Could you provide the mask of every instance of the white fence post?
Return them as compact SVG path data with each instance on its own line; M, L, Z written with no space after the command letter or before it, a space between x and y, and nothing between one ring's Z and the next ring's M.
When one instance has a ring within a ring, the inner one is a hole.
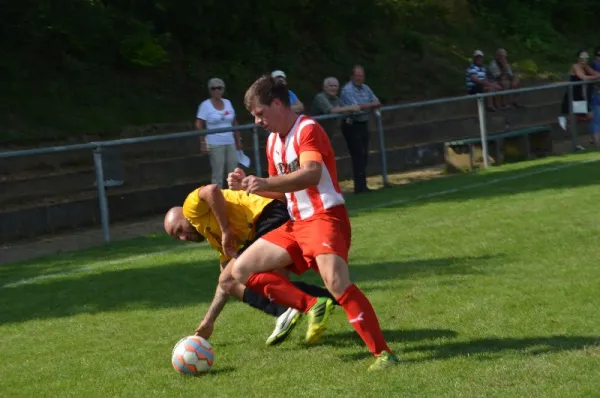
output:
M484 165L484 169L489 167L488 157L487 134L486 120L485 103L485 99L481 96L477 98L478 109L478 113L480 128L480 133L482 144L483 159Z

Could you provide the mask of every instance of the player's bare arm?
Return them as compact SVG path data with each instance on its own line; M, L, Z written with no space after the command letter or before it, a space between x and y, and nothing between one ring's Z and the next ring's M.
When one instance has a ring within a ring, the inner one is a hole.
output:
M248 193L259 193L270 192L279 193L294 192L303 190L309 187L318 185L322 174L322 165L320 161L312 160L302 162L301 158L300 169L286 175L272 176L268 178L261 178L254 176L246 177L242 182L242 186Z
M220 285L217 286L214 297L203 319L195 331L195 335L202 337L206 339L209 339L213 332L214 328L214 324L217 318L222 311L226 304L230 296L222 289Z
M209 339L213 332L214 328L214 323L224 308L230 296L219 283L216 289L215 294L204 317L195 331L195 335L208 339ZM229 261L220 264L221 274L229 270L226 266L231 262ZM219 281L222 280L220 276Z
M231 269L236 259L232 259L220 264L221 271L214 297L203 319L195 331L196 335L208 339L213 331L216 320L224 308L228 300L231 296L243 302L243 298L245 286L237 283L231 274Z
M295 105L291 105L291 109L295 112L297 113L301 113L305 111L304 110L305 108L303 103L302 103L298 98L294 104Z
M237 242L236 237L229 225L226 212L226 202L221 190L215 183L201 188L198 192L199 198L207 203L213 214L221 230L222 241L222 245L224 253L232 257L236 255L236 248Z

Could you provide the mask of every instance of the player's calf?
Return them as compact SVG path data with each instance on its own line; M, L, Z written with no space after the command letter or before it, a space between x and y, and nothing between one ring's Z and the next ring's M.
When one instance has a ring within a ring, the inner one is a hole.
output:
M326 285L336 297L338 301L345 311L348 319L350 323L360 336L374 356L380 356L384 352L393 355L384 338L375 312L370 302L358 287L351 283L347 264L340 256L333 254L324 254L316 257L319 270Z

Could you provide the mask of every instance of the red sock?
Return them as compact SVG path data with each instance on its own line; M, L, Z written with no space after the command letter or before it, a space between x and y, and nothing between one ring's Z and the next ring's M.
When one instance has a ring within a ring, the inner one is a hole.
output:
M378 355L383 351L391 352L385 341L379 325L378 319L372 306L366 297L356 285L352 284L345 291L337 300L344 309L350 322L372 353Z
M274 272L264 272L251 275L246 284L247 287L258 292L268 298L283 306L294 308L306 313L318 299L305 293L290 282L290 280Z

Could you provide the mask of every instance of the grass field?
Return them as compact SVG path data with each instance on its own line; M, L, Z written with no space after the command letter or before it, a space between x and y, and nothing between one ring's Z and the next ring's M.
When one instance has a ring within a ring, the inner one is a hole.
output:
M216 352L216 363L210 374L196 378L177 375L169 363L172 346L182 337L192 333L212 297L218 272L216 256L207 246L174 242L162 236L145 237L93 250L0 267L0 394L5 397L32 396L199 396L256 397L477 396L598 396L600 357L600 327L598 297L600 290L600 211L600 153L596 152L507 165L477 174L455 176L383 190L367 196L348 197L353 226L351 275L372 301L391 347L400 355L403 364L386 372L367 373L371 358L340 310L335 312L323 342L309 349L302 344L306 323L301 323L288 341L273 349L263 344L274 325L274 319L235 301L229 304L219 320L211 340ZM304 275L304 280L319 281L315 275Z

